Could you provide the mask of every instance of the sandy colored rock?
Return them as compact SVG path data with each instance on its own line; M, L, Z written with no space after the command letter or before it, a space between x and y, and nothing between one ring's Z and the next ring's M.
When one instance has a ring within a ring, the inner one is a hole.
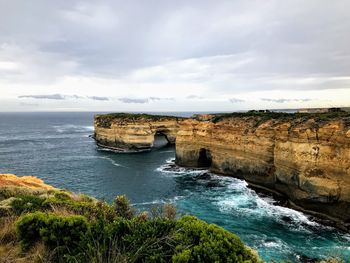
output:
M98 145L107 148L118 151L127 152L150 150L153 146L156 134L164 135L167 140L170 144L174 144L176 139L176 135L180 125L182 118L167 116L161 116L141 114L116 114L111 116L109 115L99 115L95 116L94 126L95 130L95 139Z
M234 117L221 120L219 122L203 121L199 118L184 121L177 135L176 144L176 161L178 165L191 167L208 166L211 171L244 179L249 182L284 194L293 202L304 209L316 212L339 220L346 225L350 223L350 142L349 131L344 120L340 119L324 121L317 121L313 119L301 120L284 120L272 119L262 121L255 117L241 118Z
M350 229L350 135L349 130L350 116L346 113L338 113L334 115L287 114L261 113L251 115L242 113L217 115L213 114L197 115L188 119L140 114L125 114L99 115L95 117L95 138L98 145L115 150L126 151L148 150L153 146L154 136L158 133L165 135L170 144L176 142L176 163L181 166L192 167L207 167L214 172L243 179L252 184L283 194L295 205L305 210L325 216L334 220Z

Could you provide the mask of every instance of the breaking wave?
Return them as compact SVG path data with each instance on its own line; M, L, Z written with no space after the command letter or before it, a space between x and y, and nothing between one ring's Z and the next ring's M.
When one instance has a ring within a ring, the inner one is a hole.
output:
M175 160L174 158L170 158L165 161L165 164L161 165L160 167L156 168L156 171L174 177L186 175L198 175L202 173L208 171L204 169L194 169L190 168L180 167L175 164Z
M111 158L104 156L102 157L98 157L99 159L103 159L107 160L113 165L119 167L126 167L118 163L114 160Z
M151 201L145 202L135 203L132 205L136 206L140 206L155 205L169 204L173 204L182 199L186 197L187 196L176 196L172 198L162 199L156 199Z
M94 127L92 126L74 125L70 124L65 124L63 125L58 125L52 126L58 134L59 133L64 133L81 132L92 132L94 129Z

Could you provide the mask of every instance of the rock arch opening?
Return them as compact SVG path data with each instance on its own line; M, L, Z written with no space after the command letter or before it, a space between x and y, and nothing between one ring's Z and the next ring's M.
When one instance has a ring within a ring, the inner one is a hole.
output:
M210 150L203 148L202 147L199 151L198 162L198 167L210 167L212 164L212 157L210 151Z
M170 144L170 142L166 134L160 131L157 131L154 136L154 140L153 145L154 148L159 148L164 147Z

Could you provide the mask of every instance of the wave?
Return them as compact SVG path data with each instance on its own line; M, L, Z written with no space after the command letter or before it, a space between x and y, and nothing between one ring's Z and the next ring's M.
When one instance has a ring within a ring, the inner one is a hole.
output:
M187 196L176 196L172 198L162 199L156 199L152 201L136 203L131 204L134 206L152 205L169 204L173 204L182 199L186 197Z
M198 175L204 172L208 171L209 170L201 169L196 169L190 168L180 167L175 164L175 158L170 158L165 161L165 164L164 164L159 167L155 169L155 171L160 172L164 174L169 175L175 177L177 177L185 175Z
M56 125L52 126L55 130L56 132L61 133L65 133L70 132L68 133L75 132L91 132L94 130L94 126L89 126L77 125L69 124L66 124L62 125Z
M127 168L127 167L120 164L116 162L116 161L111 158L104 156L102 157L98 157L96 158L107 160L113 165L117 167L122 167Z
M87 156L75 155L73 156L64 156L60 157L60 160L63 161L81 160L101 159L109 161L111 164L117 167L122 167L127 168L127 167L122 165L118 163L114 160L113 159L106 156L93 156L95 155ZM52 160L56 160L56 158L52 158ZM47 160L50 160L48 157Z
M297 230L307 231L304 227L305 225L315 227L321 226L316 222L311 220L309 216L301 212L285 207L276 204L277 201L270 197L260 197L254 190L247 188L248 184L242 180L234 178L226 178L222 180L227 183L227 189L223 196L218 196L216 202L222 212L232 212L232 211L240 213L244 215L252 216L260 218L270 218L282 224L292 225Z
M309 227L314 228L316 227L331 228L327 226L324 226L312 220L312 217L293 209L278 205L277 201L271 197L261 196L257 194L254 190L248 188L248 183L243 180L231 177L227 177L213 174L210 173L210 181L216 180L225 188L220 188L220 191L207 189L207 193L213 196L212 202L224 213L232 213L233 212L241 214L243 216L250 216L264 220L263 218L267 218L273 220L277 223L284 225L290 226L296 231L301 231L308 232ZM174 177L178 177L192 175L192 177L208 172L208 170L186 168L177 166L174 158L170 158L165 161L166 162L155 170L160 173Z

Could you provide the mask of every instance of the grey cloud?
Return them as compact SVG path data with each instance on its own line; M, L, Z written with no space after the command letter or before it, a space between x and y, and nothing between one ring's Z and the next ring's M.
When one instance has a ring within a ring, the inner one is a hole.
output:
M107 101L110 99L108 97L104 97L94 96L89 96L91 97L87 97L90 99L100 101Z
M174 98L167 98L153 97L149 97L148 99L152 101L168 100L174 100Z
M174 100L174 98L161 98L157 97L139 98L129 98L125 97L123 98L119 98L118 100L124 103L130 103L145 104L154 101L159 101L166 100L164 101L170 100Z
M23 99L23 98L36 99L41 99L56 100L60 100L77 99L82 99L87 98L95 100L108 100L108 98L104 97L96 97L98 96L87 97L76 95L55 94L54 94L47 94L43 95L22 95L17 97Z
M275 99L265 98L261 98L262 101L273 102L277 103L294 102L307 102L313 100L309 98L301 99L287 99L283 98Z
M231 98L228 100L232 103L241 103L246 101L244 100L235 98Z
M49 95L26 95L18 96L18 98L25 98L38 99L42 99L59 100L65 100L67 97L65 95L59 94L53 94Z
M20 0L5 1L1 0L0 5L1 26L0 31L0 43L17 43L16 47L6 44L0 53L5 59L18 61L28 66L25 70L7 77L21 79L25 76L31 79L52 81L67 75L95 75L123 79L136 70L156 66L166 67L167 63L177 61L182 62L167 72L169 77L179 81L206 83L210 88L225 91L239 90L284 89L294 89L293 84L302 89L324 89L344 87L344 81L328 83L317 83L313 85L297 85L298 78L310 77L315 78L350 75L350 55L349 40L350 22L347 11L350 7L350 1L339 1L329 4L313 0L307 1L282 1L274 0L264 4L258 1L223 1L218 4L212 1L179 1L172 3L162 1L152 4L140 1L134 2L116 1L98 2L90 0L84 1L49 1L39 0L34 4L24 3ZM266 83L262 88L260 78L295 78L295 83L285 86ZM232 88L226 84L239 81L253 83L240 88ZM190 73L186 67L194 58L198 63ZM226 60L209 59L228 55ZM151 80L157 83L159 76L156 75Z
M147 98L143 99L127 98L119 98L118 100L124 103L129 103L144 104L149 102L149 99Z
M206 0L180 1L95 1L91 0L47 1L0 0L0 86L12 87L2 93L4 98L16 94L29 98L35 92L29 91L34 85L37 94L52 94L66 92L70 86L73 92L79 94L94 94L96 86L104 88L103 96L113 99L125 103L151 104L145 105L132 105L159 110L151 105L162 102L157 96L168 96L167 93L159 92L160 88L174 90L179 87L178 95L170 95L187 100L183 105L175 105L190 109L199 104L200 96L187 94L210 94L211 98L230 98L231 94L242 94L243 99L253 92L258 92L258 97L274 97L272 90L290 91L283 96L301 97L300 91L321 91L325 94L335 89L340 95L350 91L350 21L349 17L350 1L289 0L253 1L238 0L234 1L224 0L219 2ZM45 99L65 100L66 107L75 107L69 97L62 95ZM237 103L234 99L230 107L255 106ZM286 99L282 98L264 102L285 103ZM46 95L35 95L34 99L44 99ZM97 105L108 107L107 103L100 103L95 99ZM307 97L319 96L307 93ZM86 101L90 106L94 101ZM164 109L171 108L164 104ZM218 104L218 108L226 106Z
M80 99L85 98L83 96L73 95L65 95L66 98Z

